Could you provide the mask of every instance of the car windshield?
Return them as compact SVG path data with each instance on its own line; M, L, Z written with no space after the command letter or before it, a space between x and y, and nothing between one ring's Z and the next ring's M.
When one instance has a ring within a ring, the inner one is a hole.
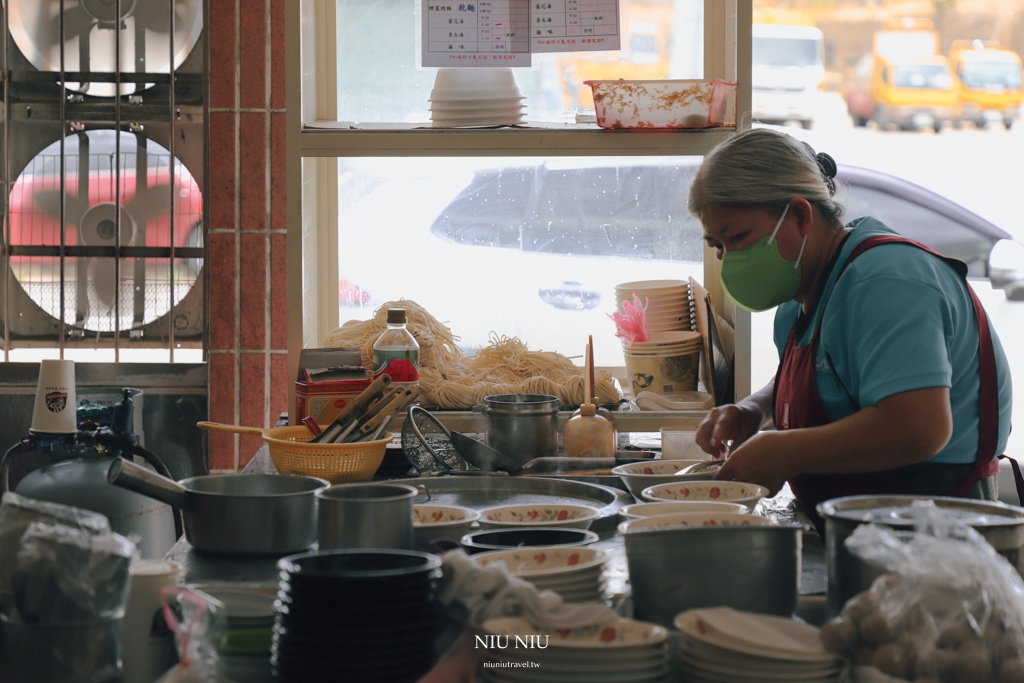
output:
M754 65L775 66L783 67L790 66L802 67L821 65L820 41L808 38L790 38L754 37L752 47L752 60Z
M1002 62L966 62L962 68L960 76L965 86L969 88L1001 88L1011 90L1020 89L1022 84L1020 67L1016 63Z
M952 85L952 80L948 70L944 65L896 65L894 82L896 87L904 88L949 89Z
M430 227L433 235L462 244L575 256L595 256L631 259L699 262L702 258L701 224L687 211L687 193L696 167L690 164L661 164L559 168L557 164L478 170L472 182L445 208Z

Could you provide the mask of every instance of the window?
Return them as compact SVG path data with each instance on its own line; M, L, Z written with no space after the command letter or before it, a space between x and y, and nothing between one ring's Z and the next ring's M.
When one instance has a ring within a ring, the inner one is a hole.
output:
M534 67L514 72L527 101L530 125L520 129L433 129L426 125L435 71L416 68L417 19L410 0L304 0L290 5L287 21L302 25L288 44L289 126L297 143L289 146L289 196L302 196L302 202L289 202L290 354L321 341L340 320L366 317L376 305L401 296L413 298L451 326L466 351L485 345L490 331L519 336L531 346L579 355L579 340L589 332L613 331L606 314L614 283L629 279L693 277L708 282L699 227L685 209L686 191L698 158L731 133L723 130L676 133L612 133L575 120L577 113L593 105L583 81L589 78L727 77L742 83L737 111L749 110L749 40L739 47L735 35L750 35L750 3L706 0L637 0L623 4L624 51L611 54L534 56ZM621 365L614 343L597 363Z
M990 62L970 61L961 63L958 73L965 86L974 89L998 89L1015 90L1021 88L1021 69L1016 63L1008 62Z
M895 86L902 88L948 89L952 87L952 80L948 68L943 65L896 65L895 70Z

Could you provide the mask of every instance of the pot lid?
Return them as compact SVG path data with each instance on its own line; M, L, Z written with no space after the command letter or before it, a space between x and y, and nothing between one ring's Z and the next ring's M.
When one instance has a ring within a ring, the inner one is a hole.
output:
M853 496L826 501L818 506L818 511L823 517L862 523L874 522L896 528L913 529L912 503L919 500L931 500L946 515L950 516L971 527L986 527L1024 524L1024 509L996 502L948 497L902 496Z

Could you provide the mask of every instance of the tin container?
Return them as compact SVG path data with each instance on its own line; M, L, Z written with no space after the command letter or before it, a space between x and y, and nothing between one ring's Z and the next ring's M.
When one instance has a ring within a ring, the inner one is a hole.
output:
M561 404L557 396L531 394L512 394L486 396L483 411L486 418L486 444L522 465L536 458L557 456L558 452L558 411Z

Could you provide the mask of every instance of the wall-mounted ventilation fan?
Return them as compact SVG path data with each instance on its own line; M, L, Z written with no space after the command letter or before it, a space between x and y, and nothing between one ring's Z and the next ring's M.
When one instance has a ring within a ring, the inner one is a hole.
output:
M116 0L64 0L64 34L61 40L61 0L8 0L10 32L16 44L31 64L41 71L59 71L61 67L60 54L63 46L65 72L115 73L118 60L116 49L115 28L120 25L120 71L131 73L169 73L171 65L171 0L120 0L119 8ZM195 45L202 30L203 0L174 0L173 39L174 69L181 64ZM90 82L84 78L81 83L67 83L68 88L92 95L110 97L118 93L114 84ZM129 94L148 86L144 84L121 84L120 94Z
M202 239L202 194L191 173L162 146L137 134L121 133L119 158L115 131L100 130L69 136L65 141L65 165L63 195L61 186L59 141L46 148L27 165L13 186L10 199L11 219L12 271L30 299L50 315L76 327L99 332L132 329L148 324L170 312L172 295L176 307L190 291L199 274ZM53 246L61 246L61 210L65 219L64 248L67 255L62 286L60 275L60 259L53 256ZM177 248L190 248L190 258L167 259L172 240ZM40 255L26 255L26 247L35 249ZM115 248L123 254L118 267Z

